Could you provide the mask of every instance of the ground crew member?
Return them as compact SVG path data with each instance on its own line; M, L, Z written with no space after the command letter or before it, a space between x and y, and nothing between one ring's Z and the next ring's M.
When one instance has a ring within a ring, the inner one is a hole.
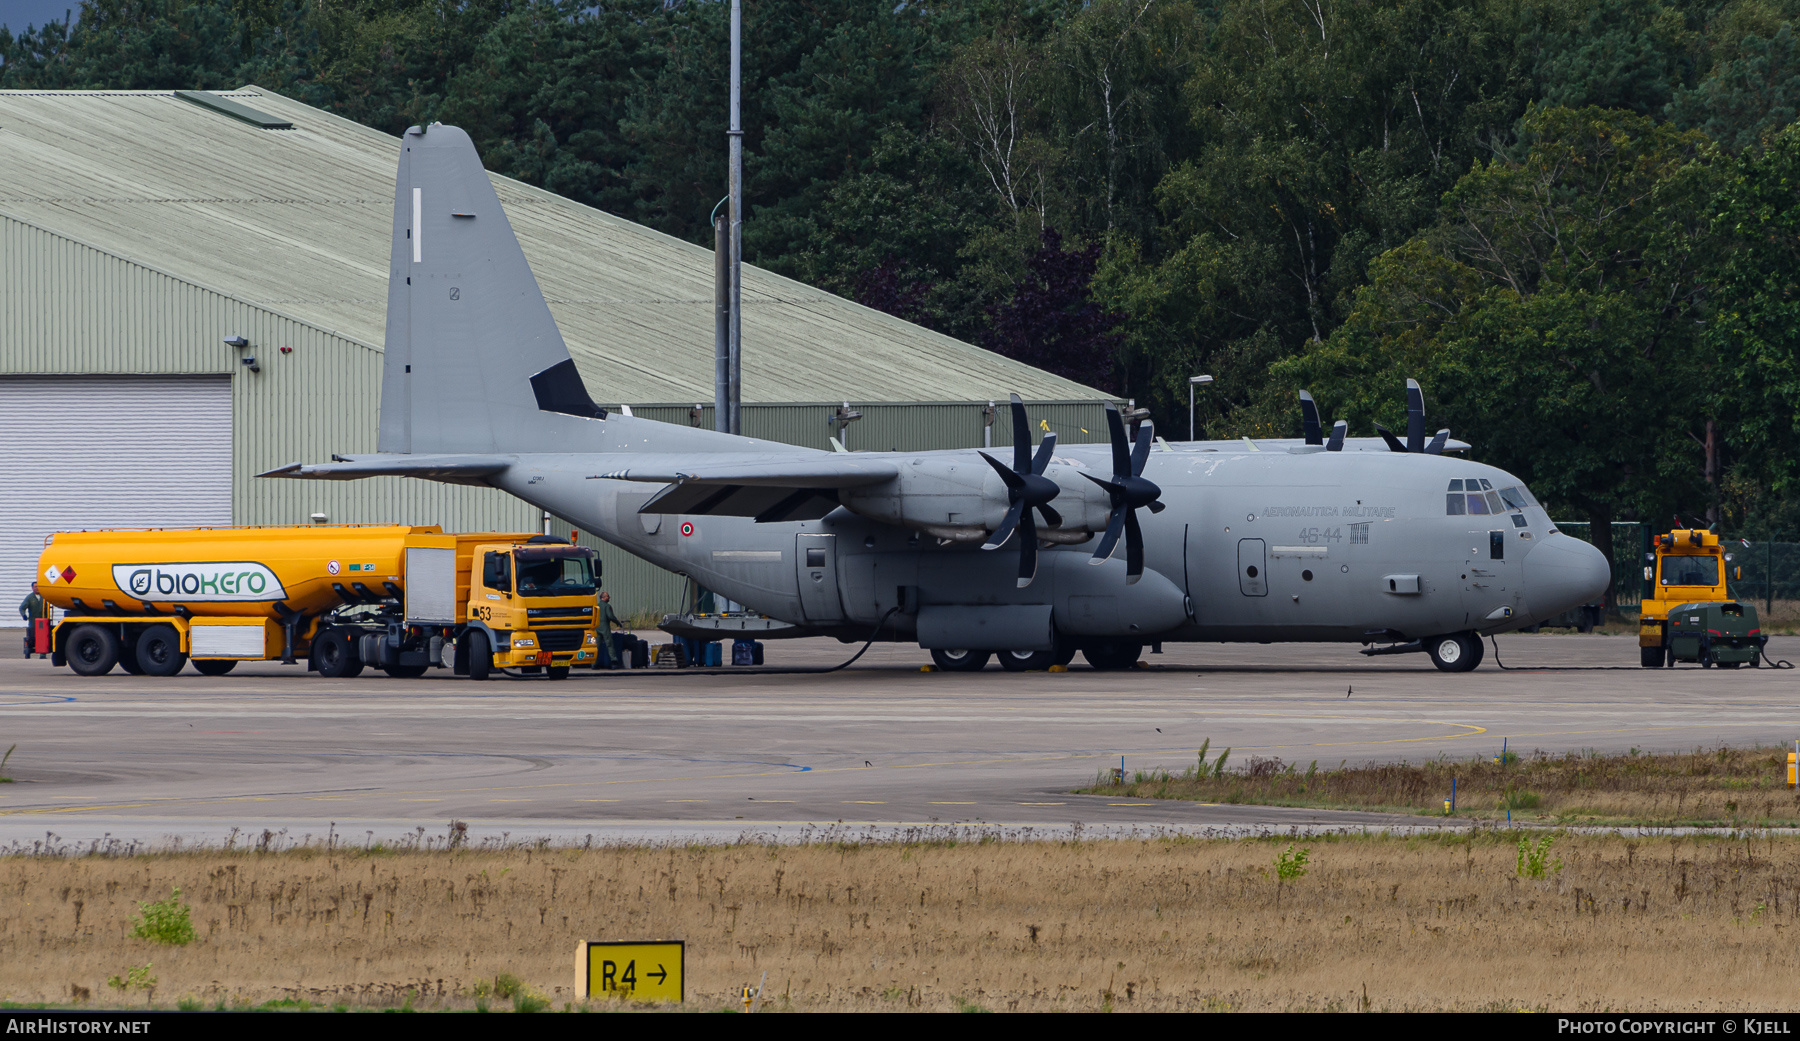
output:
M619 668L621 664L618 659L618 653L613 642L612 629L615 625L623 628L623 624L614 613L610 603L610 593L602 592L598 594L596 618L598 633L599 655L596 662L595 668Z
M26 659L31 656L35 626L33 624L37 619L50 617L51 608L44 600L38 590L38 584L33 581L30 594L19 604L19 613L28 625L24 646ZM40 653L40 659L48 656Z

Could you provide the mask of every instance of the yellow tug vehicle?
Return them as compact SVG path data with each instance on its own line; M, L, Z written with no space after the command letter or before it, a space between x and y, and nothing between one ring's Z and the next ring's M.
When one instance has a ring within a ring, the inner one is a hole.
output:
M1642 667L1673 666L1678 660L1734 668L1744 663L1759 666L1767 638L1760 630L1755 605L1734 600L1727 591L1727 556L1716 533L1700 529L1678 529L1656 537L1645 560L1639 639Z
M592 551L552 536L527 533L445 533L437 526L316 525L308 526L83 531L49 535L38 566L37 589L48 602L66 613L34 649L83 676L100 676L117 666L129 673L172 677L190 660L203 675L223 675L245 660L307 661L310 670L327 677L352 677L373 666L395 677L417 677L442 666L479 680L501 669L565 679L571 666L596 660L595 601L598 566Z

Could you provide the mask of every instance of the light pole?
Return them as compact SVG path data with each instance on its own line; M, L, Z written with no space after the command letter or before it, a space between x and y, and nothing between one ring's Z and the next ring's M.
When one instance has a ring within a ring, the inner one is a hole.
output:
M1189 378L1190 396L1190 442L1196 441L1195 416L1195 386L1212 383L1213 379L1212 375L1197 375Z

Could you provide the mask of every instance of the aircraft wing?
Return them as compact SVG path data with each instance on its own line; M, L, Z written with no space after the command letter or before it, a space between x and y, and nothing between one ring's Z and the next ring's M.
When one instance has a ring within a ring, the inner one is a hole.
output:
M323 464L291 463L257 475L261 477L319 480L356 480L376 476L406 476L457 484L486 485L486 478L504 470L516 462L516 456L452 454L437 455L378 454L361 456L334 456L334 462Z
M669 485L641 507L640 513L753 517L760 522L818 519L839 506L836 490L886 482L899 474L893 463L836 454L827 456L629 456L625 468L593 474L591 479L625 480Z

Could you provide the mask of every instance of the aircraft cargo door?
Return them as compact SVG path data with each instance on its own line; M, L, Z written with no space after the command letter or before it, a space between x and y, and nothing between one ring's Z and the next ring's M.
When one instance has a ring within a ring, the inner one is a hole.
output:
M841 622L844 616L839 590L836 555L836 536L832 534L798 534L795 557L801 606L805 622L818 624Z
M1238 545L1238 574L1242 595L1256 597L1266 596L1268 592L1266 549L1264 539L1241 539Z

